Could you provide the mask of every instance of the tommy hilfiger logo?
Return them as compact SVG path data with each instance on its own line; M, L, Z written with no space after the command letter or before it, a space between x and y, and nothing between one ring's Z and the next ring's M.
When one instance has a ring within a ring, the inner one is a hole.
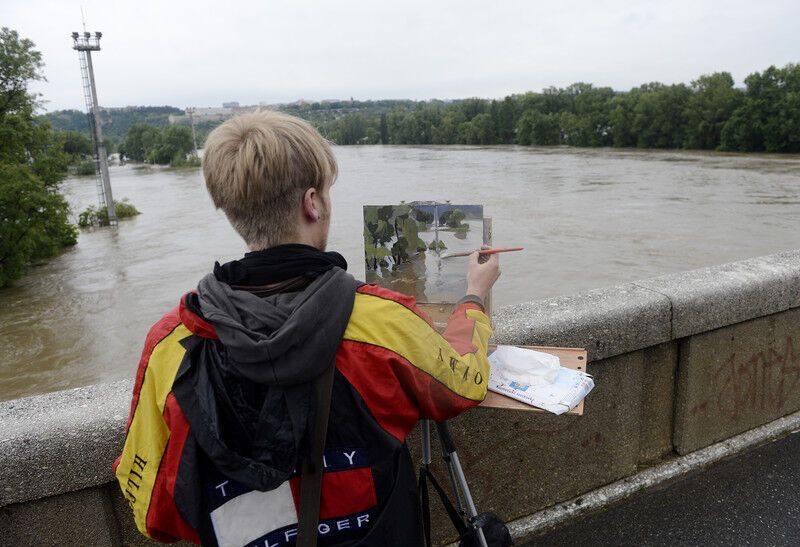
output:
M266 491L254 490L218 474L207 486L207 501L210 517L217 542L220 546L279 547L294 545L296 541L298 516L297 507L300 497L301 477L295 476L272 490ZM325 450L318 532L320 537L335 537L340 541L363 534L374 519L377 503L377 499L367 451L362 448L340 448Z
M329 536L354 530L358 530L369 524L372 511L369 511L362 514L358 514L338 519L330 519L319 522L318 529L318 537L323 538ZM297 526L290 526L280 530L276 530L246 545L246 547L282 547L295 544L298 530Z
M133 507L136 502L136 493L140 489L143 478L142 474L148 462L142 458L138 454L134 454L134 459L128 472L128 479L124 493L127 501L131 508Z

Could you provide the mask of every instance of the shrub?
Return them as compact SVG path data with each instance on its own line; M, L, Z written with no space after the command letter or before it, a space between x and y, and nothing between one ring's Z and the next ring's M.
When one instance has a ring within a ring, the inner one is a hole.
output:
M106 207L98 207L91 205L79 214L78 223L80 227L85 228L95 226L105 226L109 225L108 214ZM142 213L136 209L134 205L129 202L126 197L121 201L114 200L115 211L118 220L130 218L138 215Z
M173 158L169 164L173 167L201 167L201 161L198 157L193 154L185 155L187 154L177 153Z
M83 176L94 175L96 172L96 166L94 160L86 160L82 161L75 166L75 174L79 176Z

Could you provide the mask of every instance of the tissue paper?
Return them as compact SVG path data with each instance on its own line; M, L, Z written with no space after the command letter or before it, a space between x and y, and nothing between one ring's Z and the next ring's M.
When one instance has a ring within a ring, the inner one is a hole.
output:
M560 366L558 357L546 353L510 346L498 346L497 350L489 356L490 368L489 389L530 405L546 410L555 414L562 414L571 410L594 388L593 378L584 372Z

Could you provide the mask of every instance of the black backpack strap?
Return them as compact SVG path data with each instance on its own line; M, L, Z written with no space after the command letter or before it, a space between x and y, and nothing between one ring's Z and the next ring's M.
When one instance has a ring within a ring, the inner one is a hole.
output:
M336 367L335 358L330 367L319 377L314 386L314 395L316 412L313 433L311 440L309 457L304 458L301 479L301 495L299 505L297 547L315 547L317 543L321 487L323 468L323 459L334 377Z
M423 529L425 534L426 546L431 547L430 504L427 483L431 484L442 502L444 508L457 531L460 537L463 537L471 531L449 498L444 490L432 474L427 466L420 467L419 489L423 520Z
M431 536L429 495L426 478L427 476L427 468L423 466L420 470L418 485L418 490L420 497L420 503L422 515L422 523L425 542L425 547L432 547Z

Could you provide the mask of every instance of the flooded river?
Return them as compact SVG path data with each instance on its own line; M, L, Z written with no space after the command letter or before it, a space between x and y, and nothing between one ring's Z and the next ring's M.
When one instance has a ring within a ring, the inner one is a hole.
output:
M800 248L800 156L743 156L697 153L502 147L370 147L337 147L341 175L332 192L334 212L329 247L344 253L355 276L364 278L362 205L418 200L448 200L485 205L485 215L493 217L495 246L524 246L527 251L502 255L502 276L494 292L495 305L506 305L781 251ZM147 329L209 270L215 262L240 257L245 248L222 215L213 209L198 170L176 171L128 166L111 168L115 198L128 197L144 214L115 228L82 232L77 246L43 265L36 266L12 288L0 291L0 400L133 376ZM66 180L63 189L76 212L97 201L93 178Z

